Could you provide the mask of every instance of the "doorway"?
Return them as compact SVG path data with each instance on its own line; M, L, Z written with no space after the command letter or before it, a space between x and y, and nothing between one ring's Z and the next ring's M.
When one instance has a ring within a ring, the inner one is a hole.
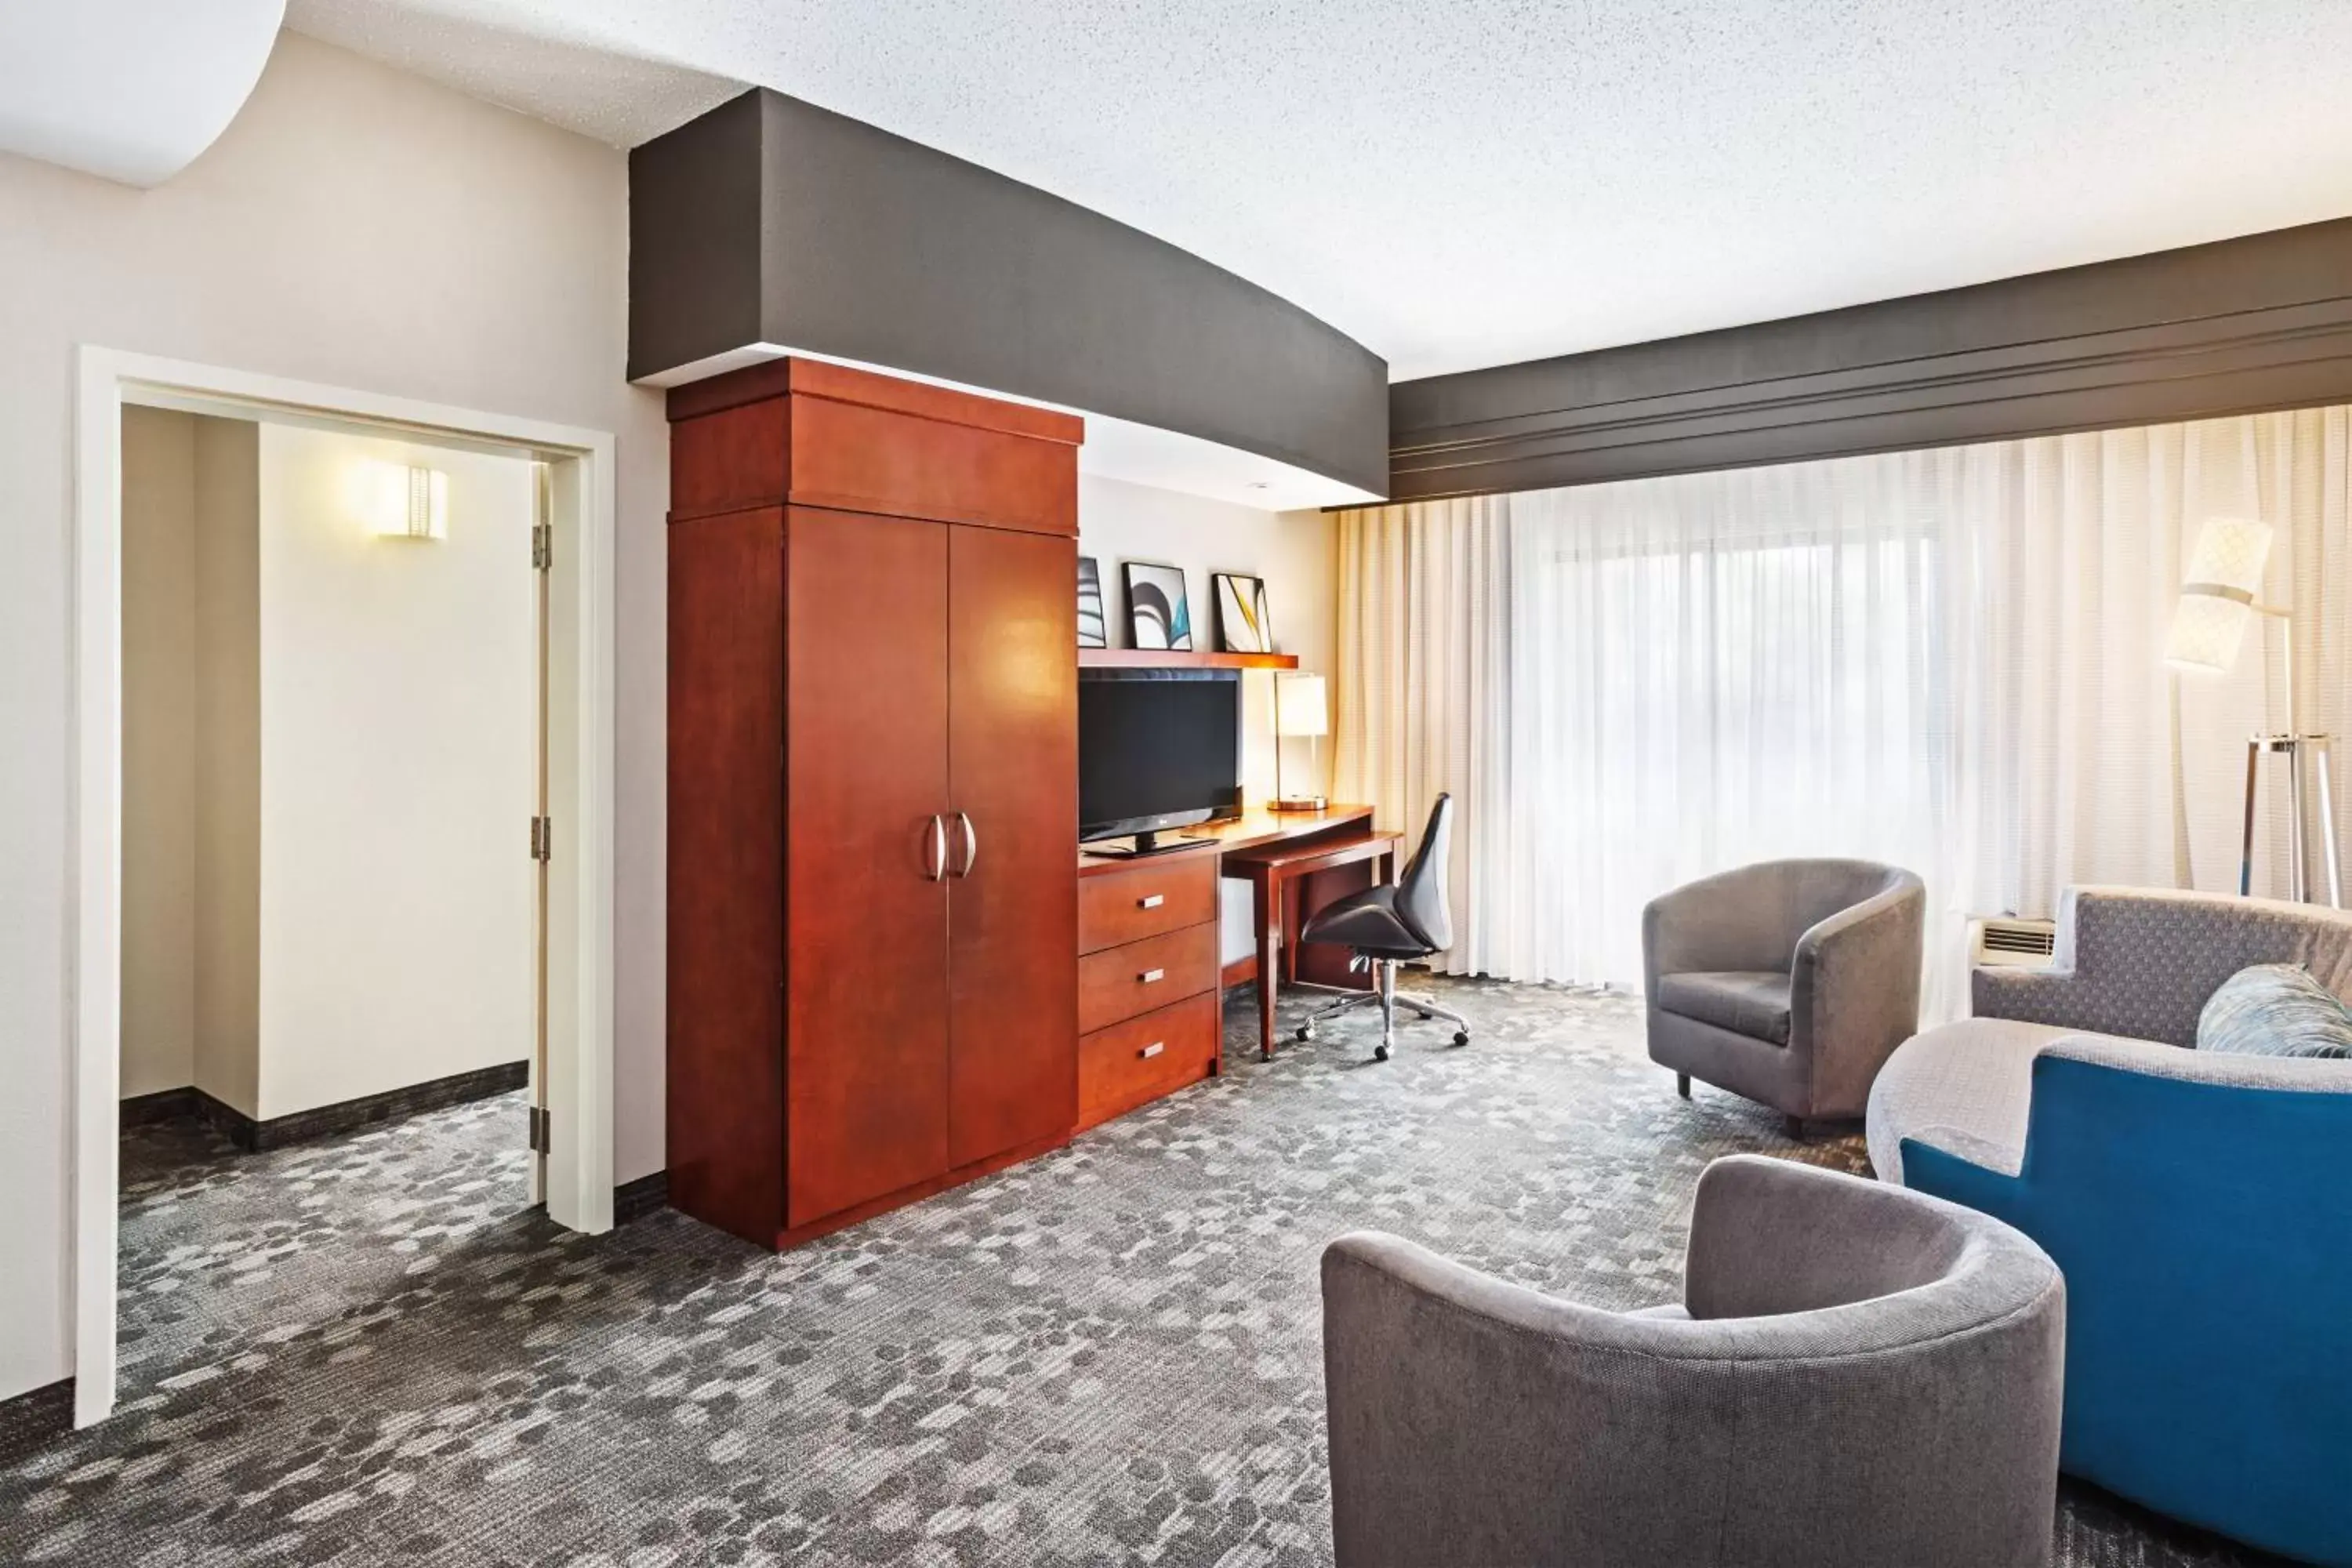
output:
M289 487L352 527L306 564L318 596L290 595L291 626L367 610L328 604L334 572L362 562L362 600L387 568L448 568L453 468L507 482L527 521L514 541L530 602L511 679L488 697L490 723L510 721L515 795L509 835L474 814L474 843L447 846L459 862L503 854L476 916L511 923L486 1047L497 1058L520 1037L528 1068L509 1058L486 1067L528 1078L533 1113L509 1124L530 1146L530 1193L561 1226L594 1232L611 1225L612 438L603 434L87 348L82 355L76 460L77 672L74 884L76 1424L88 1425L110 1410L115 1396L125 919L123 888L126 632L124 503L124 410L162 411L273 441ZM283 1016L328 1016L339 999L323 958L362 943L394 960L432 952L433 921L464 918L411 896L422 885L411 868L385 868L376 907L306 920L358 880L368 857L401 856L398 833L375 831L401 811L402 773L353 731L331 736L338 689L385 690L385 649L362 637L341 643L352 669L297 668L272 702L288 722L278 734L314 747L279 771L269 819L286 825L290 850L275 875L285 952L308 954L308 994L275 999ZM387 1065L383 1048L329 1063L288 1049L246 1065L259 1081L214 1077L256 1126L296 1124L310 1109L364 1101L391 1075L425 1071L446 1086L487 1064L419 1047L406 1065ZM467 705L463 649L416 644L410 700ZM467 613L461 598L438 609L457 642ZM393 555L353 552L360 530ZM323 849L306 858L293 837L303 827ZM435 975L404 976L426 1002ZM228 814L259 811L229 789Z

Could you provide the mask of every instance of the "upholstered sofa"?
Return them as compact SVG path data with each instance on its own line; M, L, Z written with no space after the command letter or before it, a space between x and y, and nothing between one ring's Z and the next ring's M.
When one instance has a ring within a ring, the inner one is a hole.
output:
M2044 1568L2054 1499L2065 1302L2063 1284L2047 1256L2015 1230L1958 1206L1794 1162L1748 1155L1717 1160L1702 1173L1693 1214L1681 1303L1623 1314L1591 1308L1494 1279L1396 1237L1360 1232L1332 1242L1321 1264L1334 1541L1339 1568L1441 1568L1535 1563L1646 1568Z
M1665 893L1644 908L1643 931L1648 1049L1652 1059L1675 1070L1685 1098L1693 1077L1780 1110L1797 1137L1807 1120L1859 1118L1879 1065L1917 1028L1925 896L1920 878L1898 868L1851 859L1788 859L1754 864L1711 876Z
M2257 963L2299 963L2339 996L2352 996L2352 916L2310 906L2141 889L2079 888L2064 898L2054 966L2043 971L1979 968L1972 978L1973 1017L1922 1033L1898 1048L1876 1079L1866 1120L1870 1153L1879 1176L2004 1218L2042 1243L2067 1276L2069 1300L2063 1468L2163 1512L2307 1562L2352 1564L2352 1063L2196 1051L2200 1007L2237 971Z

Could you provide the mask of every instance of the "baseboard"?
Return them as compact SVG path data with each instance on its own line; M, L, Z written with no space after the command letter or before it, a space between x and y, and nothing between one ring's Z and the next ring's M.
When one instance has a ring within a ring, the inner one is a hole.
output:
M191 1087L177 1088L124 1099L120 1102L120 1126L124 1129L155 1124L198 1114L197 1091Z
M74 1380L68 1377L0 1401L0 1461L8 1460L72 1430L74 1408Z
M665 1168L616 1186L614 1193L613 1223L617 1226L667 1206L667 1174Z
M1221 973L1221 987L1227 989L1255 983L1257 975L1257 960L1255 954L1246 954L1223 965Z
M246 1152L264 1152L423 1112L485 1099L527 1087L530 1062L519 1061L448 1076L411 1086L266 1120L255 1119L195 1087L138 1097L122 1103L122 1125L128 1127L189 1113L203 1119Z

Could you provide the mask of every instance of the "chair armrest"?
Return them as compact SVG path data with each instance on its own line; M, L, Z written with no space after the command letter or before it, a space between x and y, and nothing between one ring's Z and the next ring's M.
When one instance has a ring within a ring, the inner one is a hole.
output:
M2054 1040L2037 1054L2159 1078L2225 1087L2352 1095L2352 1060L2273 1057L2223 1051L2201 1051L2147 1040L2104 1036L2074 1036Z
M1797 941L1792 964L1790 1050L1808 1057L1814 1105L1858 1112L1880 1068L1897 1047L1917 1031L1923 959L1925 889L1917 877L1906 875L1899 882L1863 901L1833 913L1807 930Z
M1348 1566L1538 1562L1556 1547L1559 1528L1634 1477L1614 1433L1665 1429L1665 1402L1643 1350L1666 1342L1668 1330L1690 1326L1601 1312L1492 1279L1393 1236L1358 1232L1335 1239L1323 1253L1321 1270L1332 1520L1337 1560ZM1674 1490L1670 1478L1654 1475L1645 1481Z
M2131 942L2138 900L2127 900L2096 889L2070 888L2063 894L2057 915L2057 940L2052 964L2047 968L1978 967L1970 973L1970 1002L1973 1015L2112 1035L2134 1035L2125 990L2131 984L2126 974L2082 963L2083 951L2117 952L2120 944ZM2193 1045L2196 1023L2193 1015L2158 1037L2177 1045Z
M2116 1033L2116 1004L2105 989L2072 969L1978 966L1970 972L1970 1012L1976 1017L2009 1019L2099 1033Z

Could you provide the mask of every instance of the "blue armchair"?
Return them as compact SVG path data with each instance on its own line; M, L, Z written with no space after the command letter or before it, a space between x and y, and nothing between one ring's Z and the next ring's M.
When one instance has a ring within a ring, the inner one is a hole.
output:
M2066 897L2054 969L1978 971L1973 1018L1922 1033L1897 1049L1874 1087L1867 1117L1871 1154L1881 1177L1977 1208L2030 1234L2061 1266L2069 1297L2062 1468L2154 1509L2265 1549L2323 1563L2352 1564L2352 1063L2196 1052L2196 1016L2209 994L2238 969L2258 963L2299 963L2342 996L2352 984L2352 915L2304 906L2135 889L2081 889Z

